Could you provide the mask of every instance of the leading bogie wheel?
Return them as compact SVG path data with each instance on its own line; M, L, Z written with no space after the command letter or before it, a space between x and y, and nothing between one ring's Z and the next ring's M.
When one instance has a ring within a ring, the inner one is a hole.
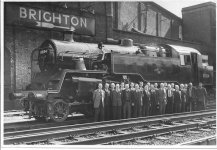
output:
M52 111L50 112L53 112L49 114L51 119L56 122L62 122L66 120L69 114L69 105L65 102L62 100L58 100L56 101L51 105L52 107Z

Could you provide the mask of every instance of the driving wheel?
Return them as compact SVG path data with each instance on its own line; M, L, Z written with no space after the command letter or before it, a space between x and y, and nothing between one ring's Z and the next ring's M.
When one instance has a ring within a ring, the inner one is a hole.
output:
M49 115L52 120L56 122L62 122L67 119L69 112L69 105L65 102L62 100L58 100L56 101L50 106L52 106L51 110L52 109L51 113Z

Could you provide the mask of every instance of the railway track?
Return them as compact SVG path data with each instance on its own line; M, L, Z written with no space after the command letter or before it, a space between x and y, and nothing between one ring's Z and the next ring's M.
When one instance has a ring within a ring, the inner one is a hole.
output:
M57 123L55 122L49 122L33 120L31 121L26 121L11 123L5 123L4 126L4 132L10 132L26 130L42 128L54 127L66 125L80 124L84 123L93 122L94 119L92 118L86 118L83 116L75 116L77 117L69 118L66 121Z
M93 118L90 118L88 119L81 115L82 116L75 116L72 118L69 117L67 120L67 121L59 123L50 122L40 121L35 120L19 122L9 123L5 123L4 126L4 132L8 132L24 130L34 129L50 127L54 127L66 125L78 124L87 123L93 122ZM216 104L215 100L209 100L209 102L207 106L207 109L216 109ZM18 115L18 113L16 112L13 114Z
M215 116L217 112L214 110L208 110L204 111L188 112L177 114L169 114L162 116L155 116L135 118L109 121L90 123L74 125L70 125L47 128L34 129L22 131L12 132L6 132L4 135L4 144L43 144L50 145L48 144L66 145L83 144L81 145L94 144L103 144L110 143L113 141L120 141L147 136L152 136L158 134L166 134L164 133L179 131L187 129L192 129L196 128L209 126L215 124L216 120Z

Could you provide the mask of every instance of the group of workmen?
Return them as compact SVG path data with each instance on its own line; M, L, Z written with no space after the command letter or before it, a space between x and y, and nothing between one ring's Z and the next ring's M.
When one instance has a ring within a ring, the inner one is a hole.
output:
M159 115L175 113L196 111L197 110L202 110L206 109L207 97L207 93L205 89L200 82L198 87L193 86L192 83L186 84L175 85L174 83L169 84L165 83L160 83L158 86L158 83L150 84L151 83L144 84L143 82L135 83L126 83L122 82L119 84L112 83L110 84L105 82L104 86L99 82L98 87L93 93L94 115L95 121L103 121L120 119L124 119L138 117L143 117L153 115Z

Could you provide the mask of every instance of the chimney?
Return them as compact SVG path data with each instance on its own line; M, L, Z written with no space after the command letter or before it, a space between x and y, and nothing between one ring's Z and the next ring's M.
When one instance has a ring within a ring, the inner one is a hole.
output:
M73 36L73 32L69 31L65 31L64 34L64 41L73 42L74 42Z

